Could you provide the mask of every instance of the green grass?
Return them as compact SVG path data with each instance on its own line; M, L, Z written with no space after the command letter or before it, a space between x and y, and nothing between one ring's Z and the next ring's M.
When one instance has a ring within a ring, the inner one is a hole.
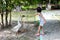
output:
M35 16L34 16L36 12L35 11L31 11L25 12L27 11L23 11L21 12L12 12L12 20L18 20L18 17L21 16L22 17L22 15L25 15L25 17L21 19L23 19L23 21L30 21L28 22L32 21L36 21Z

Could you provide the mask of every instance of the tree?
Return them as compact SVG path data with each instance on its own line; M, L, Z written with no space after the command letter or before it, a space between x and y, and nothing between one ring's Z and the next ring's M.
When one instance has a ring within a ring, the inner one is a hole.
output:
M3 0L0 1L0 6L1 18L1 25L2 27L1 28L5 27L4 26L3 17L4 11L3 13L4 6L3 8L4 3L3 5Z
M11 0L1 0L0 2L0 6L1 18L1 25L4 26L3 19L3 15L5 11L6 12L5 17L5 21L6 25L5 26L8 26L8 14L10 11L10 24L11 22L11 8L12 10L11 4Z
M6 13L5 18L6 22L6 26L11 25L11 11L14 7L14 1L16 0L5 0L6 4ZM8 22L8 13L10 13L10 19L8 24Z
M11 26L11 12L14 7L14 6L12 1L14 0L10 0L9 3L9 7L8 8L10 15L9 25Z

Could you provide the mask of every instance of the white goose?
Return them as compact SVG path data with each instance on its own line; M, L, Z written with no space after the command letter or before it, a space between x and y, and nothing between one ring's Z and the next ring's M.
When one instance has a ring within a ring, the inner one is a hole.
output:
M21 27L22 24L19 22L20 19L21 22L21 17L18 18L18 24L10 30L14 31L12 32L18 32L18 31Z

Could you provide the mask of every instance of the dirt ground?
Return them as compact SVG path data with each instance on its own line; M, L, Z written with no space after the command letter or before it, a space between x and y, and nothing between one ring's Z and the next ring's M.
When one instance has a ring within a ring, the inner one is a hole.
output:
M55 15L55 14L60 12L60 10L56 11L47 11L49 12L45 11L43 13L44 17L45 17L47 22L44 26L43 28L44 28L45 35L43 36L43 40L60 40L60 35L59 37L60 33L60 21ZM25 29L26 27L28 31L21 33L20 32L17 36L13 31L12 33L11 28L9 29L5 29L1 31L0 32L0 40L36 40L37 39L35 35L35 34L37 31L37 27L34 27L34 23L30 24L27 24L29 25L25 24ZM18 24L14 24L17 22L13 22L12 26L13 24L12 28L13 27Z

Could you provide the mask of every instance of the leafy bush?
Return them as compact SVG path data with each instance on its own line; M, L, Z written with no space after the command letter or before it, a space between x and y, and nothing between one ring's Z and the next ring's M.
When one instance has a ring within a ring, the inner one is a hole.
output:
M60 9L60 5L55 5L50 8L52 9Z
M28 6L22 6L22 10L31 10L29 9L35 10L37 7L37 5L32 5ZM46 9L46 5L42 5L42 9L45 10Z
M22 10L27 10L32 9L36 9L37 6L33 5L29 5L31 6L22 6Z

